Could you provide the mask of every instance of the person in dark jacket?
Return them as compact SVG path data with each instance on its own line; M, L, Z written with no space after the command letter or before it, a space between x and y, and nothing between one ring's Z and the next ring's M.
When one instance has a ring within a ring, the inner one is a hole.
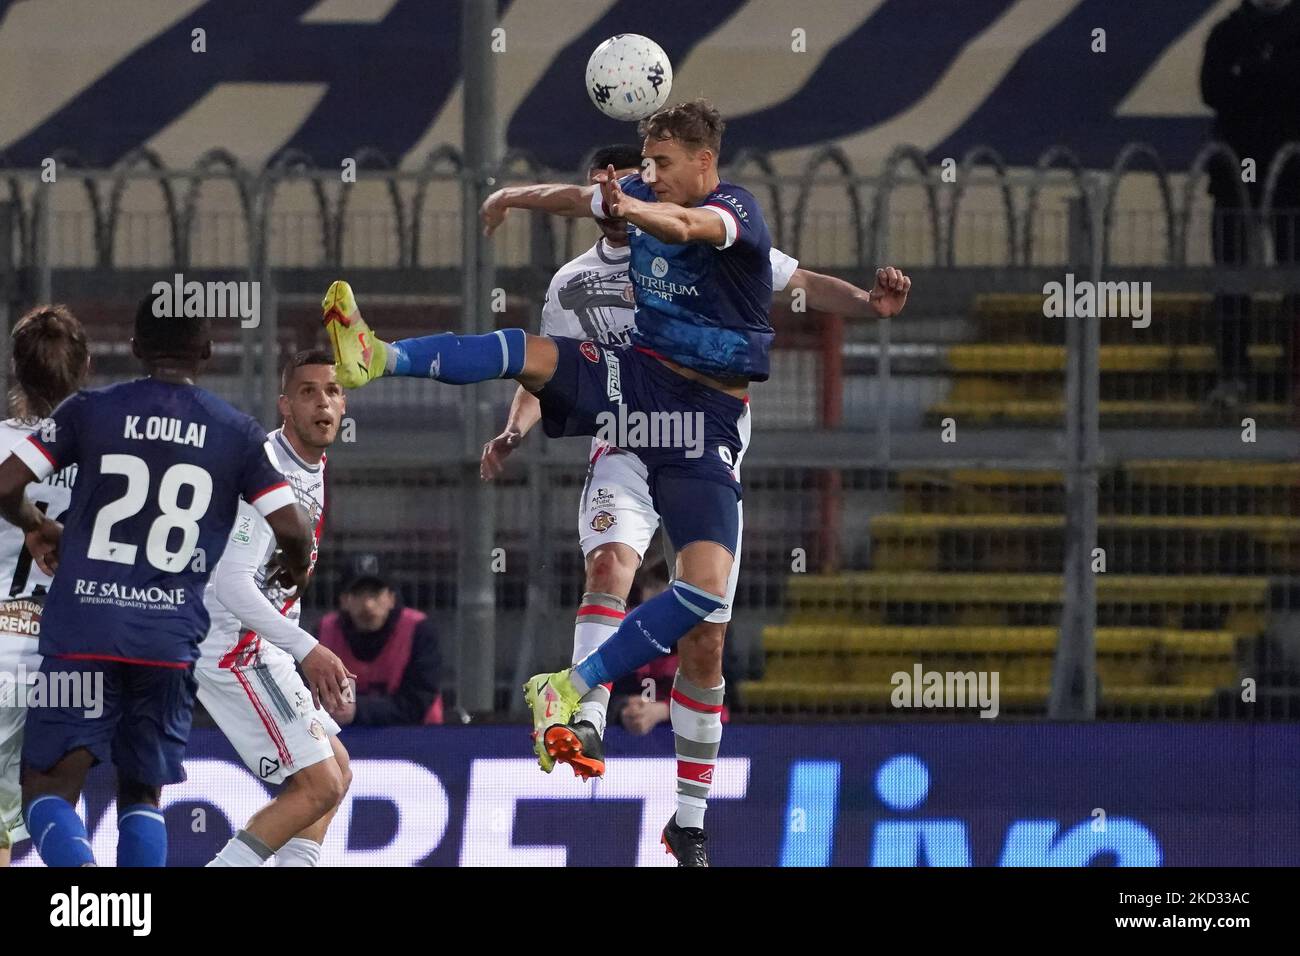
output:
M1245 265L1252 215L1260 210L1269 171L1283 143L1300 139L1300 4L1287 0L1243 0L1243 4L1213 28L1207 39L1200 77L1202 99L1215 113L1212 136L1230 146L1241 160L1254 159L1256 173L1253 182L1242 182L1243 170L1220 158L1211 164L1209 190L1214 200L1212 232L1213 254L1216 265ZM1215 310L1219 329L1218 356L1219 381L1208 398L1216 405L1231 407L1261 396L1253 396L1247 350L1251 339L1250 299L1245 295L1216 295ZM1300 156L1290 160L1277 184L1269 224L1278 266L1300 263ZM1278 314L1282 326L1279 337L1289 356L1296 318L1296 300L1292 296ZM1244 186L1249 205L1242 206L1241 187Z
M322 618L317 639L341 658L349 670L357 675L355 700L333 715L340 725L374 726L442 723L441 660L438 638L427 615L402 605L397 594L380 572L375 555L362 555L354 564L353 573L339 597L340 610Z

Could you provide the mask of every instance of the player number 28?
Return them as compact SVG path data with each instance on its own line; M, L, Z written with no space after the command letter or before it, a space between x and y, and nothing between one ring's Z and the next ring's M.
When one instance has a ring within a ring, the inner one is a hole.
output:
M172 465L163 475L158 490L158 506L161 513L150 526L146 541L146 558L151 565L163 571L177 571L189 560L197 543L200 532L198 522L206 512L212 496L212 479L207 471L195 465L181 463ZM135 545L112 540L111 533L114 525L139 513L145 506L150 484L149 465L142 459L133 455L110 454L102 456L100 474L126 476L128 483L125 495L101 508L94 522L88 553L90 558L134 565L138 549ZM189 507L179 508L179 491L186 484L194 490ZM173 529L182 531L182 541L177 549L168 549L167 542Z

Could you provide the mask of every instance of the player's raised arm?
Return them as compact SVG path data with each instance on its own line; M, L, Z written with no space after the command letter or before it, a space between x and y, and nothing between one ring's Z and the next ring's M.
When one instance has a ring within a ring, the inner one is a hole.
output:
M911 279L895 267L883 267L877 270L875 284L869 292L835 277L796 267L779 296L787 300L793 296L795 290L804 290L806 307L814 311L837 314L847 318L890 317L902 311L911 287Z
M727 212L714 205L707 204L696 207L688 207L665 201L649 202L627 195L623 190L612 166L600 178L599 186L605 214L610 217L623 218L660 241L676 244L703 241L722 249L735 241L735 227L728 229Z
M483 203L480 212L485 235L491 235L504 219L508 210L514 208L541 211L572 218L593 217L592 202L597 190L596 186L582 186L571 184L538 184L526 186L506 187L493 192Z

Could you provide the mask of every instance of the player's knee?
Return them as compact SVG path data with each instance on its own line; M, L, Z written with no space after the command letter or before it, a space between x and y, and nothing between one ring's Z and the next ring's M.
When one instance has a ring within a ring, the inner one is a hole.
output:
M348 756L346 751L340 747L336 749L336 762L339 766L339 770L342 783L342 791L339 796L340 802L349 789L353 780L353 774Z
M635 563L622 554L615 545L598 547L589 554L587 563L586 592L626 595L635 574Z
M332 764L329 772L319 786L318 802L323 813L336 808L342 801L347 791L350 781L336 764Z
M303 796L311 805L314 812L319 816L331 811L340 804L350 782L350 770L346 778L336 760L324 760L302 771L291 778L301 791Z
M702 567L696 566L688 567L678 580L715 597L727 595L730 572L730 565L720 567Z

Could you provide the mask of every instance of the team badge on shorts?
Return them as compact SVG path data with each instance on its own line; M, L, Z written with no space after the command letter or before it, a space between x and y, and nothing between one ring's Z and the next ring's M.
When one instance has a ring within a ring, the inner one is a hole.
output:
M311 736L316 739L320 740L324 740L326 735L322 724L316 719L312 719L308 729Z
M617 516L607 511L602 510L593 517L590 523L591 528L599 533L603 533L617 523Z
M583 341L580 346L580 352L590 363L599 363L599 352L597 346L590 341Z

